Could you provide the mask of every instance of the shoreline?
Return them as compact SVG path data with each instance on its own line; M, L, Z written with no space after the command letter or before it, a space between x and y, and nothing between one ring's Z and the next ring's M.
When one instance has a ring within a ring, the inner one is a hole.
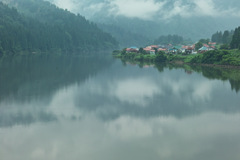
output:
M240 66L228 65L223 65L213 64L209 64L195 63L186 63L183 61L178 61L180 60L176 61L171 61L166 63L181 65L187 64L188 65L198 66L213 67L219 68L234 69L239 69L240 71Z
M191 54L187 55L177 54L166 54L159 52L160 53L154 55L137 53L131 53L133 52L123 54L118 52L119 53L114 52L112 53L113 57L129 61L134 61L140 63L169 63L181 65L185 64L192 65L207 66L212 67L229 68L240 69L240 50L212 50L214 51L209 51L202 54Z

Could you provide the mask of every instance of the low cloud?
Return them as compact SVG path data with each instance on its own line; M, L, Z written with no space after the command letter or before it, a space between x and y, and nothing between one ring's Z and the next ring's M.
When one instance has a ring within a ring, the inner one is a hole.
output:
M59 7L64 9L68 9L68 10L72 11L76 9L76 5L74 4L76 4L74 0L48 0L53 3Z
M210 16L217 16L219 13L215 6L215 3L211 0L195 0L194 3L196 7L194 9L195 14Z
M172 9L166 9L159 11L160 13L159 17L161 17L163 19L169 19L175 16L179 16L178 15L182 17L190 17L192 15L191 12L191 6L188 4L183 4L183 2L181 1L176 1L172 4L174 5L170 8Z
M112 11L113 14L124 16L132 18L147 19L152 19L152 17L154 17L160 9L162 9L165 3L166 2L156 2L153 0L114 0L110 2L109 2L114 9Z
M114 16L122 16L130 18L137 18L147 20L165 19L170 19L176 16L179 16L184 18L193 17L205 16L218 17L227 17L231 16L236 17L240 17L240 13L238 10L238 6L234 5L236 0L232 0L234 2L230 4L227 0L218 1L216 0L175 0L174 2L170 2L167 0L79 0L47 0L52 2L58 6L62 8L67 9L73 12L78 13L90 18L95 15Z

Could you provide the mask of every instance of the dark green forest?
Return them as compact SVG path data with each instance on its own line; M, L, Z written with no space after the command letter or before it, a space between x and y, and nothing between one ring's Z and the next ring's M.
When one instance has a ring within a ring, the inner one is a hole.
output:
M214 42L218 42L216 43L228 45L227 49L228 48L233 49L240 49L240 27L238 27L234 30L230 31L227 30L223 32L217 32L213 34L211 40ZM226 49L226 48L227 47L223 48Z
M230 47L233 49L240 49L240 25L239 27L235 29L232 39L231 44L230 42Z
M217 32L212 35L211 40L212 42L216 42L222 44L230 44L230 43L232 39L233 33L235 32L226 30L224 32L220 31Z
M164 45L168 44L172 44L174 45L181 44L185 41L184 40L182 36L174 35L166 35L168 36L163 35L161 36L154 41L154 44L166 44Z
M27 53L43 52L78 53L85 53L102 50L100 51L116 48L118 45L117 41L109 34L102 31L95 24L88 21L83 17L79 15L76 15L66 10L60 9L48 2L40 0L22 0L20 1L14 0L7 4L0 3L0 55L6 54Z

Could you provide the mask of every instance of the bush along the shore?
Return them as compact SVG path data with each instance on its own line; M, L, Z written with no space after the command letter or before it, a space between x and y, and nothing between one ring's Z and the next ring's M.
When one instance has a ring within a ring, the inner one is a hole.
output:
M240 51L238 50L213 50L204 53L200 56L197 56L193 58L190 62L191 63L197 63L208 64L225 65L229 65L240 66Z
M130 52L128 53L124 50L117 52L115 51L113 54L115 57L131 61L147 62L154 63L176 62L179 62L193 64L208 64L221 65L225 65L240 66L240 50L214 50L208 51L204 53L192 54L187 55L179 54L165 54L167 53L161 51L156 53L155 55L151 55L146 53L142 53Z

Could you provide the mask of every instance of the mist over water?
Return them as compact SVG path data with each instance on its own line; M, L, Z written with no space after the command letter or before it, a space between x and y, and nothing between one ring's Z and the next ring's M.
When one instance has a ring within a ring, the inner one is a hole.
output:
M68 159L72 160L77 159L93 160L106 159L137 159L141 160L150 159L156 160L189 159L203 159L224 160L230 158L234 160L239 160L240 138L240 132L239 81L233 78L230 71L222 69L187 67L180 67L161 65L155 67L150 65L139 66L115 60L107 56L93 57L71 57L40 57L15 59L10 63L0 65L0 72L9 67L9 72L1 72L0 101L0 158L6 160L18 159L23 160L30 159L63 160ZM8 83L3 80L10 76Z

